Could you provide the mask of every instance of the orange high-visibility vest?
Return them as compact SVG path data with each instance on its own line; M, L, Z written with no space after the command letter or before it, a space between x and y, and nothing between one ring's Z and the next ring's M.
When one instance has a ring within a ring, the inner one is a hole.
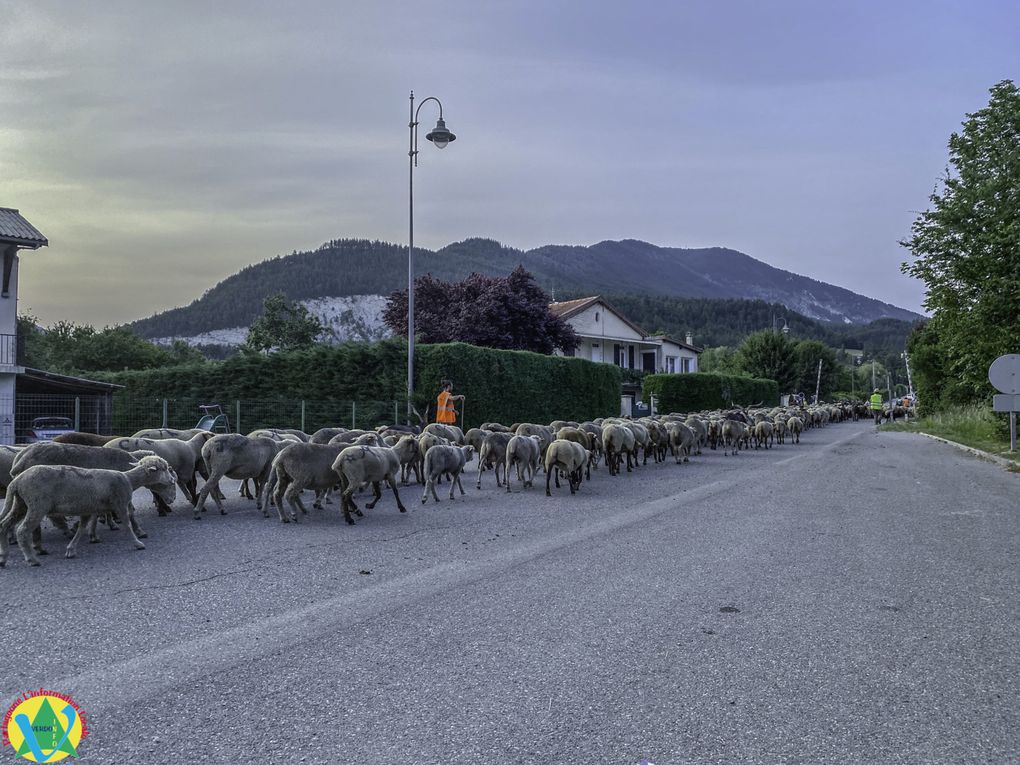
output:
M436 422L446 424L456 424L456 412L451 400L452 394L445 390L440 392L437 398L437 403Z

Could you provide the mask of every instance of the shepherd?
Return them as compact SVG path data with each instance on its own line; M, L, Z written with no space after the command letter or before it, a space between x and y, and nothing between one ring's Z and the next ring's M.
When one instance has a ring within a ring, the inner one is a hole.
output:
M453 383L449 380L442 380L442 391L438 394L437 403L436 422L444 424L455 424L457 420L457 413L454 407L453 401L465 401L464 394L452 395Z

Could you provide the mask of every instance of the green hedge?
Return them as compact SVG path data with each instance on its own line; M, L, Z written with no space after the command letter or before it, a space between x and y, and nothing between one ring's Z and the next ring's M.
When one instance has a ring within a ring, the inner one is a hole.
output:
M319 346L306 351L260 355L238 355L226 360L150 370L99 374L92 376L125 386L118 398L199 399L226 404L237 400L404 401L406 397L406 342L391 339L377 343L352 343L339 346ZM423 415L428 405L432 420L441 379L453 379L456 393L466 394L465 425L470 428L488 420L504 422L525 421L548 422L557 418L581 420L618 414L620 402L620 370L613 365L519 351L505 351L454 343L416 346L415 406Z
M781 400L777 381L765 379L701 372L688 374L657 374L644 377L643 388L645 398L653 394L658 398L657 409L661 413L676 412L688 412L724 408L734 405L747 405L760 403L767 406L777 406Z

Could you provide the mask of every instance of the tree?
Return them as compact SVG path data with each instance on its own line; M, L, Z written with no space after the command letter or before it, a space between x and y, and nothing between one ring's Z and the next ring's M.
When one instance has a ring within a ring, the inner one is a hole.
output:
M749 335L739 348L739 363L742 370L754 377L771 379L777 382L781 391L792 391L797 381L794 346L784 334L768 330L764 330Z
M321 322L302 305L289 302L282 292L265 298L263 302L263 313L251 323L243 348L251 352L268 352L276 350L290 351L309 348L314 345L325 329Z
M730 346L720 346L711 348L706 348L698 357L698 370L702 372L735 375L746 375L740 364L738 350Z
M801 340L794 345L794 357L796 380L795 389L813 395L818 381L818 364L822 361L821 379L819 388L820 398L824 399L837 389L840 379L840 366L837 362L835 351L823 343L813 340Z
M427 274L415 279L415 337L423 343L460 342L500 349L531 351L548 355L558 349L570 353L580 344L575 332L567 322L551 313L549 309L550 298L521 265L504 278L473 273L461 282L443 282ZM407 290L392 293L383 314L383 321L398 336L407 332Z
M924 305L933 315L923 336L925 346L934 341L942 355L945 378L953 383L952 391L943 391L944 402L984 399L992 392L986 377L988 365L1000 354L1016 351L1020 328L1020 230L1017 216L1020 209L1020 90L1008 79L993 86L988 106L968 116L960 132L951 134L948 147L950 167L930 198L931 206L913 222L910 238L900 242L912 252L914 260L902 263L902 271L925 282L928 290Z

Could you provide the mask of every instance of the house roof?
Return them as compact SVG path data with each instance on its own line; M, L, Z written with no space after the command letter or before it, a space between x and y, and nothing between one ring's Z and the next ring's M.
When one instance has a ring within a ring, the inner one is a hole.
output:
M617 309L599 295L584 298L549 304L549 311L559 318L568 319L573 316L596 304L600 303L643 338L647 337L647 333L641 328L632 322Z
M672 343L683 348L685 348L697 353L703 352L704 348L692 345L675 339L667 335L659 334L650 336L659 339L663 341Z
M622 321L646 340L664 340L697 353L703 352L703 348L679 341L666 335L649 335L641 328L629 320L617 309L600 296L598 295L567 301L550 303L549 309L552 314L560 318L567 319L578 314L596 304L602 304L605 308L613 313Z
M24 247L35 249L49 244L47 238L22 216L17 209L0 207L0 242L12 243Z
M69 376L32 368L26 368L23 373L18 374L17 388L19 394L32 393L51 393L62 392L71 393L75 392L84 393L112 393L125 387L117 384Z

